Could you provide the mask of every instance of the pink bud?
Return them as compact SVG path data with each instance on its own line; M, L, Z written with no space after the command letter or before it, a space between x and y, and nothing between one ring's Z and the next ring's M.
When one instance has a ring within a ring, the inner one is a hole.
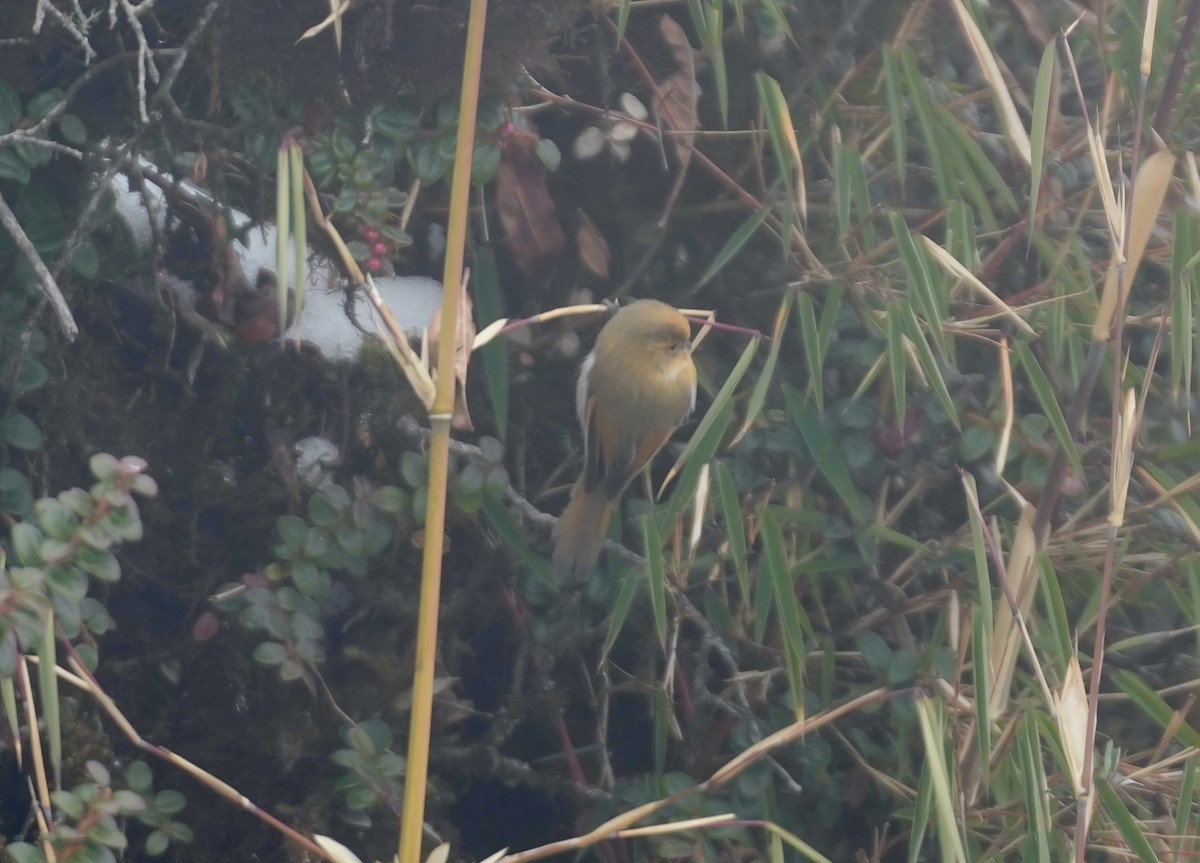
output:
M382 260L378 257L373 256L366 261L366 267L368 271L373 273L378 271L382 266Z
M381 257L386 255L389 250L387 244L383 242L377 242L372 247L373 254Z

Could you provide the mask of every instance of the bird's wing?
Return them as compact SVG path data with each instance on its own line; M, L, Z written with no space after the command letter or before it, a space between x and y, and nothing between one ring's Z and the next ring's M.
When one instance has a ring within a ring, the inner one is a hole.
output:
M603 418L594 411L595 397L587 400L583 414L586 452L583 476L584 489L591 491L600 486L607 499L615 500L668 440L674 430L674 425L652 431L638 444L628 428L622 428L620 424Z

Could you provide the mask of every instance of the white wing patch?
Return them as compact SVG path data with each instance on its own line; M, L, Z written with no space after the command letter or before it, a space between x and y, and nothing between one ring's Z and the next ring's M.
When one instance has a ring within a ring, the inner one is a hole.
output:
M577 383L576 398L577 414L580 426L586 436L587 431L584 427L586 407L589 393L589 384L590 374L595 362L596 355L594 348L584 360L581 366Z

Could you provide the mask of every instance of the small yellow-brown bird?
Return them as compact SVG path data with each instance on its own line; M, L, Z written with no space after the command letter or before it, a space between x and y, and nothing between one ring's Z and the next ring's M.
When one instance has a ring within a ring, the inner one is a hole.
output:
M584 438L584 469L573 487L570 502L556 525L552 564L559 580L578 580L587 576L597 560L612 515L624 490L694 409L697 375L691 354L690 324L675 308L656 300L641 300L623 308L601 329L594 348L582 364L577 390L577 409Z

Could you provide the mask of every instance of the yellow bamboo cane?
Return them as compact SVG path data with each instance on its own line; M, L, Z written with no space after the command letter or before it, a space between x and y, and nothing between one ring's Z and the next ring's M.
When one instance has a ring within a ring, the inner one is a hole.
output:
M431 434L424 551L405 790L399 841L399 863L420 863L421 844L427 777L437 637L451 420L455 386L454 363L469 200L470 180L487 4L485 0L471 0L448 221L436 395L430 415Z

